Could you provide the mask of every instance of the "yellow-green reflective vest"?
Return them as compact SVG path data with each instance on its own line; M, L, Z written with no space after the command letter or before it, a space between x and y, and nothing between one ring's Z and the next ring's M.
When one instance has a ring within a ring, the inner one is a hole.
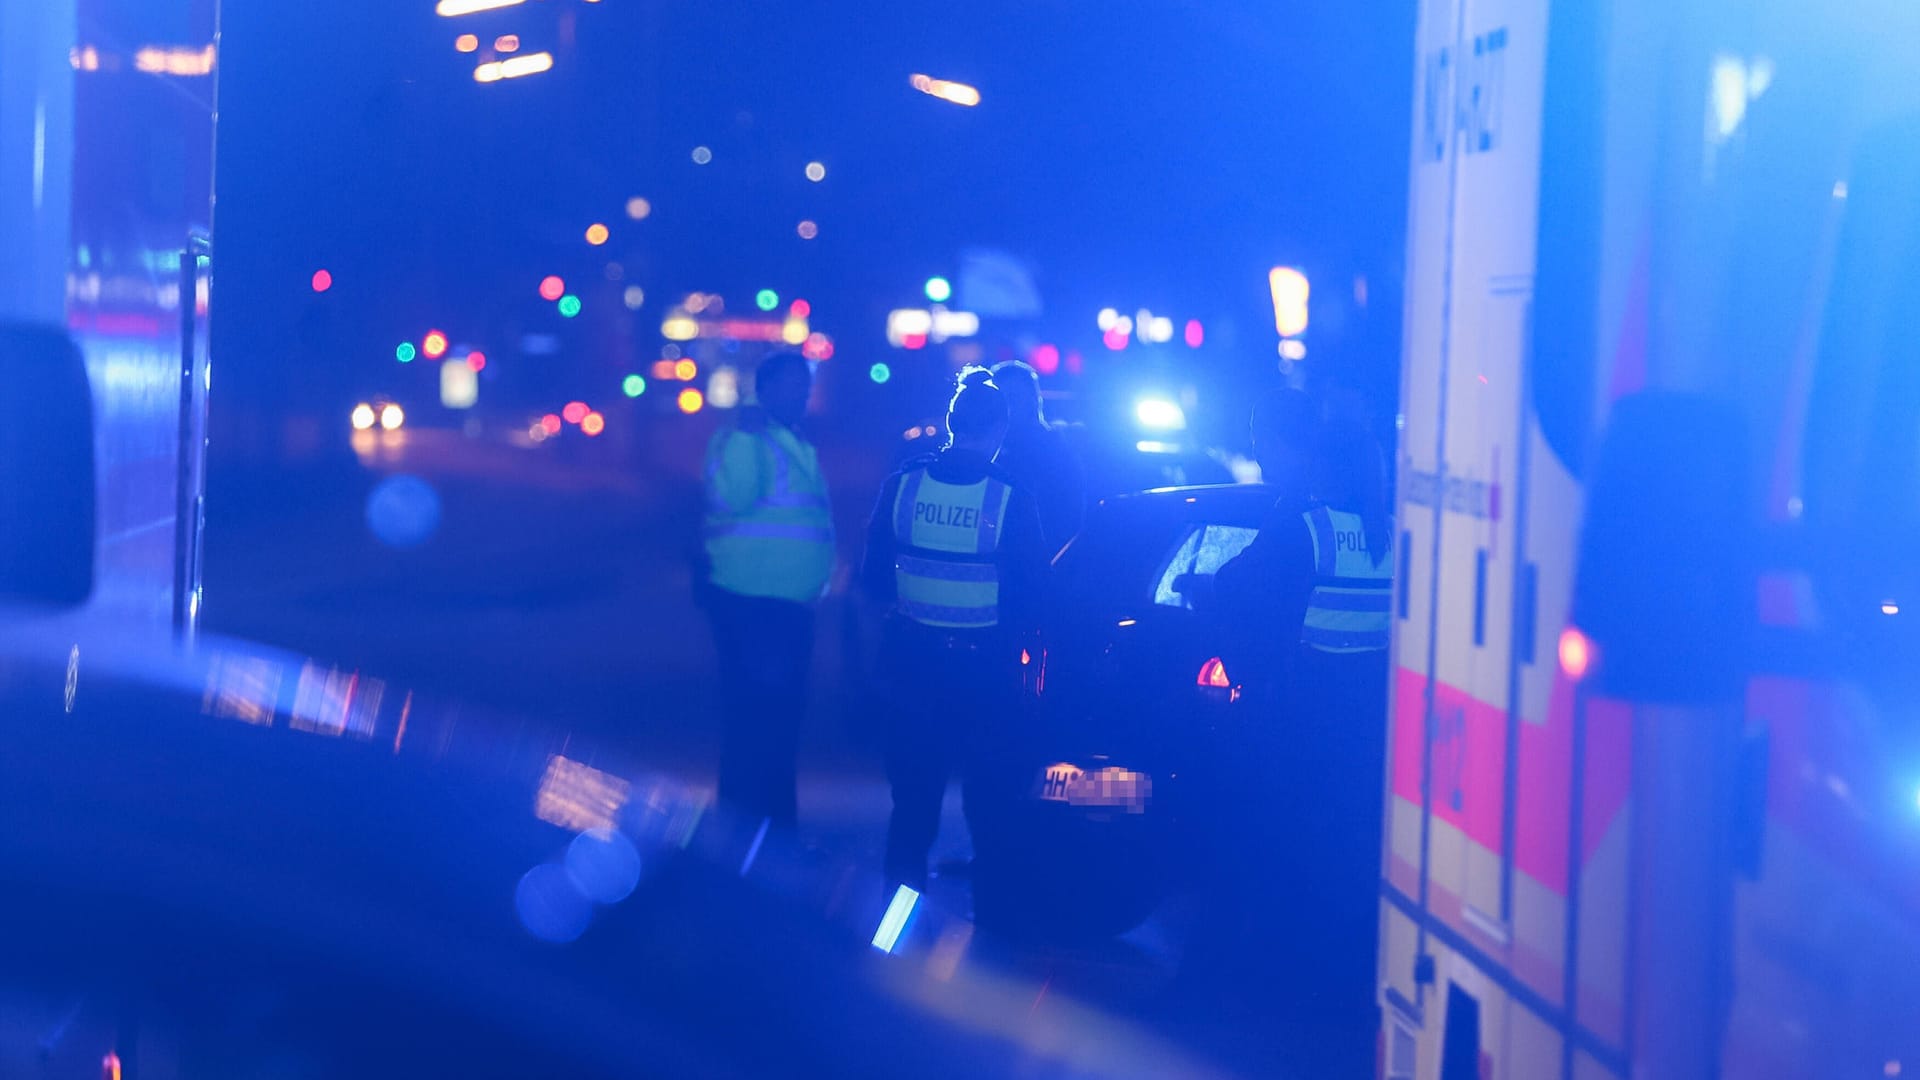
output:
M705 541L713 584L736 594L811 603L823 593L833 570L835 547L826 489L814 448L782 428L758 432L721 430L710 443L706 464L707 511L705 521Z
M1304 619L1302 641L1307 647L1330 653L1352 653L1385 650L1389 642L1392 597L1391 556L1385 555L1376 566L1368 550L1361 516L1321 506L1304 513L1314 546L1316 581Z
M989 477L970 484L956 485L935 480L922 467L904 475L897 491L893 512L895 541L896 611L906 617L933 627L965 629L989 628L998 625L999 571L996 555L1011 491L1003 481Z

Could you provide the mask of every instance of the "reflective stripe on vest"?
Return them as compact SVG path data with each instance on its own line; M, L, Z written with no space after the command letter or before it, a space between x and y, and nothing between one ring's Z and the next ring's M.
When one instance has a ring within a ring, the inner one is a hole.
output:
M1000 530L1011 494L1006 484L992 477L961 486L934 480L923 467L903 476L892 512L896 545L896 610L902 615L931 626L976 629L997 626L999 573L996 559Z
M1301 641L1310 648L1331 653L1352 653L1384 650L1388 647L1391 623L1392 583L1392 558L1385 554L1376 565L1367 547L1362 517L1322 506L1303 514L1314 545L1316 581L1304 619Z
M793 492L792 487L793 462L790 453L769 433L763 432L752 435L771 460L773 477L772 487L739 517L744 517L761 508L804 508L826 510L829 504L824 494L817 492ZM709 483L709 510L717 515L726 514L726 507L716 499L711 490L711 482L721 467L722 454L711 454L707 463L706 476ZM744 530L745 522L717 523L709 527L709 535L756 535Z

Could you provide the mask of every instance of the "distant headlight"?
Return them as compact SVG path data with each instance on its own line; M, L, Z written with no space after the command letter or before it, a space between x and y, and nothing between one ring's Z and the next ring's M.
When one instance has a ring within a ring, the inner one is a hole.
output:
M379 420L381 427L385 430L390 431L398 429L404 424L405 418L403 410L396 404L387 404L380 411Z
M1184 412L1178 404L1164 399L1146 398L1136 403L1135 414L1138 421L1145 428L1162 431L1183 430L1186 426Z
M376 421L375 410L368 403L360 403L352 411L350 419L353 430L362 431L370 429Z

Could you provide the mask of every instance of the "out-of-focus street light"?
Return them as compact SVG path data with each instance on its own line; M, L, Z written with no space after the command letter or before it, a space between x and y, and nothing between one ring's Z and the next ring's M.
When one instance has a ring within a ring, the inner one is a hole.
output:
M454 17L524 4L525 0L439 0L435 8L436 14L443 17Z
M474 79L478 82L487 83L545 72L552 68L554 62L551 53L539 52L514 57L501 61L493 61L481 64L474 71Z
M980 92L974 87L968 84L933 78L924 74L915 73L910 78L910 84L919 91L956 104L969 107L978 105L981 100Z
M609 240L610 232L605 224L596 222L590 225L585 232L585 239L589 245L598 246L605 244Z

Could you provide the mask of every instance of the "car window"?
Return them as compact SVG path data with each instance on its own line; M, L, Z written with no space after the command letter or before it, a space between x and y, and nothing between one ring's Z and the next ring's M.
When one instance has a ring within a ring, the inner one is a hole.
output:
M1154 604L1193 610L1193 594L1185 579L1195 576L1212 576L1226 563L1239 554L1252 542L1258 532L1256 528L1232 525L1206 524L1190 526L1161 566L1154 592Z

